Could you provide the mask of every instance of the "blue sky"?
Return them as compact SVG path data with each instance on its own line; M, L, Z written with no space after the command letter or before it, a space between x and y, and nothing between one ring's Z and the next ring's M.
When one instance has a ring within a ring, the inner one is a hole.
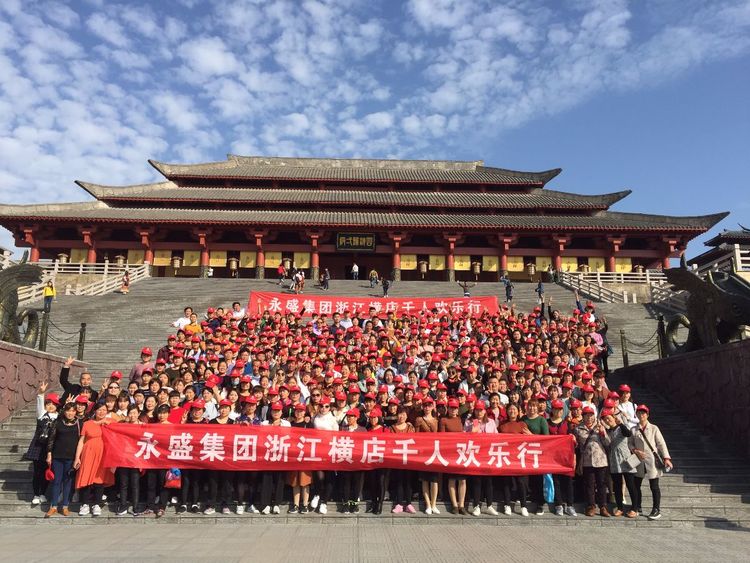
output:
M581 193L604 193L629 188L635 192L614 209L686 215L733 211L715 230L750 223L750 205L745 168L750 156L750 0L562 0L558 1L422 0L376 2L351 0L263 1L259 0L127 2L105 1L49 2L2 0L0 7L0 202L27 203L86 200L86 194L72 183L77 179L117 185L160 179L146 161L193 162L223 159L227 153L254 155L482 159L490 166L535 170L562 167L564 172L549 187ZM10 245L9 233L0 229L0 245ZM692 243L689 256L701 251L701 244Z

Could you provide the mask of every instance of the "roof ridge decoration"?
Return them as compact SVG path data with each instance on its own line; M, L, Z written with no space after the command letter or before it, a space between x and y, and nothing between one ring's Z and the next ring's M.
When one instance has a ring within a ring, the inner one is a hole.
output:
M281 166L311 168L361 168L394 170L409 169L465 170L472 171L485 164L482 160L471 161L398 159L380 159L305 157L280 157L248 156L228 154L226 159L257 166Z

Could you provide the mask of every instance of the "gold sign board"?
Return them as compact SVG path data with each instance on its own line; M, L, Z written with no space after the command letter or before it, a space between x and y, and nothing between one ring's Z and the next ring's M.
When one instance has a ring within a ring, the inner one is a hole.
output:
M336 238L336 249L339 251L362 252L375 252L376 238L374 234L360 233L337 233Z

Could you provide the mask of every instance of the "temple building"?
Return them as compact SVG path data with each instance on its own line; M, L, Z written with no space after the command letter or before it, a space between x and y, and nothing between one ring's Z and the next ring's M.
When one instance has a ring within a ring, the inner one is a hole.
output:
M629 190L593 196L550 190L545 186L562 171L524 172L485 166L482 161L429 161L252 157L229 155L226 161L185 165L148 161L166 180L158 183L114 187L79 181L75 182L96 200L77 203L22 205L0 205L0 225L12 231L17 246L30 249L30 260L57 259L87 263L113 261L152 265L152 276L204 276L275 277L279 263L293 264L314 278L326 267L334 279L349 278L355 262L363 279L371 269L397 280L496 280L505 271L512 277L528 279L529 272L549 269L629 272L643 268L667 267L671 258L680 256L691 239L707 231L727 214L683 217L609 211L610 207L630 194Z

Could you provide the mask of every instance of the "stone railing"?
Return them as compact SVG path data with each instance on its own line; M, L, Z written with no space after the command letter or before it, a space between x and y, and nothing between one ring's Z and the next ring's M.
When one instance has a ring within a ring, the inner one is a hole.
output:
M58 376L65 359L51 354L0 341L0 422L4 421L35 400L39 386L43 382L48 382L51 389L58 386ZM86 364L77 361L74 365L81 367Z
M619 369L617 373L622 380L639 382L662 396L683 412L690 413L690 417L708 431L720 437L746 456L750 457L750 377L746 368L750 363L750 339L732 343Z
M595 283L599 285L606 284L667 284L666 275L660 270L645 270L642 272L630 272L626 273L610 272L564 272L571 276L576 276L583 280Z
M596 301L612 303L637 303L637 298L635 293L630 293L626 291L620 292L613 291L594 281L589 280L577 273L563 272L557 272L558 283L570 289L578 290L578 292Z

